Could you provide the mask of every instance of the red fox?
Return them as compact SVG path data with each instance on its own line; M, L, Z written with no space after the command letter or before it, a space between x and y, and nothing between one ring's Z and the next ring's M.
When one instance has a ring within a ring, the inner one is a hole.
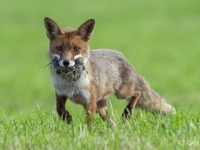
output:
M81 25L78 29L61 29L57 23L48 17L44 17L44 23L47 36L50 42L48 53L50 64L51 78L55 88L56 98L56 108L58 113L61 118L69 123L72 121L72 117L69 112L65 109L65 105L67 98L71 99L74 102L80 104L85 108L87 115L87 123L90 124L92 123L91 115L95 115L97 111L103 120L111 120L108 114L106 100L111 93L114 93L118 99L124 99L128 100L128 104L125 108L121 116L125 118L130 118L135 107L138 106L148 110L152 110L166 114L171 113L174 108L161 97L157 93L151 89L149 85L145 79L135 71L134 67L124 58L123 54L114 50L104 49L90 50L88 43L92 36L95 24L95 20L93 19L88 20Z

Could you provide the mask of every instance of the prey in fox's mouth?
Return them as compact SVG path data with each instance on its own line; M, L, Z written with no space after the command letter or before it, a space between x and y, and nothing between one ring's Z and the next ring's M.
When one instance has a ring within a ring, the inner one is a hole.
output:
M84 61L83 63L83 59L82 57L78 57L74 59L76 60L60 60L60 56L56 54L52 57L50 65L51 64L52 64L54 68L55 73L59 74L66 73L64 74L68 74L72 77L73 81L77 81L81 76L84 70L85 70Z

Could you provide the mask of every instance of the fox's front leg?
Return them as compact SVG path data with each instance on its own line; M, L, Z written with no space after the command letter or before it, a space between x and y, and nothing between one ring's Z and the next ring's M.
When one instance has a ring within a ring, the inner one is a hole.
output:
M72 117L69 112L65 109L65 105L67 98L68 97L62 96L61 96L56 93L56 108L59 115L63 120L66 120L68 124L71 123L72 119Z
M93 122L93 118L96 113L97 107L96 103L96 99L91 99L89 104L85 107L86 111L87 119L87 125L90 126L91 126L91 125Z

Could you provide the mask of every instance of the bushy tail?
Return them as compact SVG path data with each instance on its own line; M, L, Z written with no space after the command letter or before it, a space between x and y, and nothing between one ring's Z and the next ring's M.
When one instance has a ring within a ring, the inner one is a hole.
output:
M137 105L138 106L142 108L144 108L148 110L152 110L157 112L161 112L162 114L166 114L175 113L175 109L169 104L167 103L165 99L160 96L159 94L152 90L147 82L143 77L138 74L137 79L138 82L136 83L138 86L141 92L140 98L139 99Z

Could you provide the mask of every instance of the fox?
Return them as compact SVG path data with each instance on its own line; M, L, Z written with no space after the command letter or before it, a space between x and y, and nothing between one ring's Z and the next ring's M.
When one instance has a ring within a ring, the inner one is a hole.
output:
M113 121L108 113L107 100L110 94L114 94L119 99L125 99L128 103L122 113L122 118L130 119L136 107L152 111L159 112L165 115L172 113L173 107L163 98L156 92L150 88L150 86L146 80L139 74L138 74L133 66L124 56L121 52L115 50L105 49L100 49L90 50L89 43L94 31L95 23L95 19L90 19L83 23L76 29L62 29L55 21L48 17L44 17L44 24L46 31L46 35L49 40L48 57L50 61L50 72L51 80L55 89L56 107L57 112L61 119L67 122L68 124L72 122L72 116L66 108L65 109L66 100L69 99L75 103L83 106L86 112L86 121L88 125L91 125L93 121L92 117L98 113L103 120L104 121L108 120L113 125ZM81 58L83 64L79 65L76 65L76 59ZM71 72L68 70L68 68L72 68ZM74 79L75 75L79 77Z

